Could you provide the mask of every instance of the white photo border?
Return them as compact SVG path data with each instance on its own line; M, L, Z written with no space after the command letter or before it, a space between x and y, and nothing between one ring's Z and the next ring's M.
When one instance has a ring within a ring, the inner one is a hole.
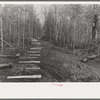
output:
M79 83L61 82L59 83L51 82L31 83L8 83L4 82L6 83L0 83L0 98L3 99L9 99L13 98L16 99L20 98L23 99L27 98L32 99L36 98L39 99L48 98L52 99L53 97L53 99L57 98L68 99L66 98L74 99L79 98L86 99L84 98L88 99L86 98L90 99L93 98L97 99L100 98L100 83L95 82L87 83L89 82L80 83L79 81ZM100 4L100 2L94 1L89 2L87 1L82 2L77 1L73 2L65 1L61 2L61 1L58 2L54 1L56 2L50 1L52 2L41 1L35 2L37 1L24 1L26 2L22 1L4 1L0 2L0 3L5 4L33 4L31 3L38 4ZM59 86L59 84L61 85L63 86Z

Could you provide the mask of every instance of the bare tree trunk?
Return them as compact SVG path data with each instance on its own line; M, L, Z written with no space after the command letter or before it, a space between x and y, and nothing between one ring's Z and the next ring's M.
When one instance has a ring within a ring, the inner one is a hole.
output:
M25 19L24 17L24 21L23 32L23 48L24 50L24 46L25 44L24 45L25 37Z
M2 17L0 18L1 22L1 51L3 54L3 32L2 21Z
M21 12L20 14L20 18L18 20L18 46L20 49L20 39L21 37L20 38L21 28L21 21L20 23L21 19L20 20L21 16Z
M55 36L56 34L55 39L57 43L57 34L58 36L57 31L57 9L55 5Z
M50 42L52 42L51 39L51 26L50 29Z
M12 19L8 18L8 42L10 45L10 41L11 31L11 20Z
M73 57L75 54L75 34L76 30L75 32L76 26L76 19L74 22L74 37L73 48Z
M98 15L94 15L93 21L92 32L92 41L95 41L97 28L98 19Z

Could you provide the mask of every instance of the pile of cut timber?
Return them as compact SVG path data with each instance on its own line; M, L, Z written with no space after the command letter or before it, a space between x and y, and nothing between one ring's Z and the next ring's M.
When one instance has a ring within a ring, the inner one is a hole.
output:
M39 65L41 61L39 60L40 54L40 50L43 48L41 47L33 47L31 48L30 49L30 50L26 52L26 56L21 57L21 55L19 59L19 64L25 64L24 70L22 70L22 74L24 71L24 74L22 75L12 76L8 76L7 79L37 79L38 77L38 79L42 77L41 73L42 71L40 67L38 67L38 63ZM38 40L34 39L32 40L32 44L36 43L34 44L37 46L37 45L40 46L41 43L38 42ZM28 65L30 66L27 66Z

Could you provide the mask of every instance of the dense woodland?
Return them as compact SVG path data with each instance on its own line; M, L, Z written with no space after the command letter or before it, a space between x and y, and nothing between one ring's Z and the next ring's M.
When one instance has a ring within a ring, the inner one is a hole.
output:
M49 9L48 13L45 14L45 22L44 27L46 39L55 44L61 46L65 46L65 45L73 49L77 47L80 48L87 48L95 39L96 41L99 36L99 12L100 10L99 5L52 5Z
M20 48L21 47L23 47L24 50L24 46L30 45L30 40L32 37L35 38L40 38L54 44L55 45L61 47L66 47L73 51L73 54L75 54L75 49L84 49L89 50L96 47L95 46L99 47L97 46L99 45L100 29L100 21L99 17L100 11L100 6L98 5L93 4L89 5L73 4L66 5L68 4L61 4L55 5L57 4L47 5L39 5L37 6L32 4L28 5L24 4L25 5L12 5L14 4L7 5L7 4L3 6L1 4L1 13L0 11L1 17L1 25L0 23L1 29L1 33L3 33L3 36L4 44L13 45L15 45ZM97 52L99 52L99 48L95 50L97 50ZM37 9L39 6L39 12ZM39 15L37 13L38 11Z
M1 6L2 11L1 14L2 18L2 22L1 25L2 23L3 36L4 40L10 44L17 44L18 47L22 47L23 45L23 49L25 45L29 45L29 42L32 37L37 37L40 32L41 26L39 22L39 20L36 16L36 11L35 13L34 6L32 5L6 5L2 8Z
M100 82L100 5L94 4L1 4L0 7L0 82Z

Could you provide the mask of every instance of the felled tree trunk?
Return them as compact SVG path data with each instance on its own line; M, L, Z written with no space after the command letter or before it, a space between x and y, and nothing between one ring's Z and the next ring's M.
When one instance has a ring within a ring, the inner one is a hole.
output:
M19 61L19 63L28 64L36 63L40 63L40 61Z
M81 60L79 60L85 63L91 60L93 60L99 56L100 55L91 55L93 56L89 56L85 58L84 58Z
M13 64L11 63L7 63L9 64L0 64L0 68L12 68L13 66Z
M8 76L7 79L32 79L37 78L41 78L41 75L29 75L23 76L25 75L21 76Z

